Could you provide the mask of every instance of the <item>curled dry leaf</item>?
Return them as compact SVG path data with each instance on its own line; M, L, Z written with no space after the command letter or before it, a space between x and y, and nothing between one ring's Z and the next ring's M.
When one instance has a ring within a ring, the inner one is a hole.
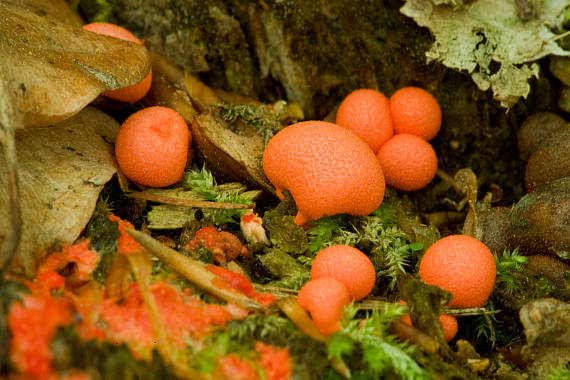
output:
M141 45L85 31L77 26L63 23L47 16L43 17L26 7L11 1L2 1L0 5L0 49L2 56L0 63L0 70L15 110L21 112L23 117L23 126L45 126L59 122L77 113L104 91L136 84L146 76L150 69L150 58L147 50Z
M69 244L76 240L88 221L95 206L100 190L116 171L116 166L109 141L113 140L119 127L115 120L98 110L88 107L73 117L54 126L20 129L16 134L16 141L18 157L23 227L21 243L16 254L15 269L29 274L33 273L35 260L58 244ZM3 149L0 153L0 190L0 231L6 231L8 227L9 200L6 191L6 164ZM1 235L0 242L5 238Z
M260 159L264 148L263 139L257 134L244 135L233 132L227 123L219 118L212 112L204 112L192 122L192 131L198 148L213 170L222 174L230 180L236 180L262 187L271 193L275 191L265 176L260 163Z

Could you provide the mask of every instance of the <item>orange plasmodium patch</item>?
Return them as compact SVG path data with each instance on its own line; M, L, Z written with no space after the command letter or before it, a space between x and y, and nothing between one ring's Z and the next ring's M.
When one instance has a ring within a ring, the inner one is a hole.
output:
M231 314L223 307L219 305L210 305L202 303L198 298L185 296L173 286L162 282L155 282L150 288L169 334L180 348L184 347L187 337L199 337L209 333L211 326L224 324L231 319ZM137 286L133 284L129 293L125 298L120 300L114 299L105 300L103 304L102 319L107 323L110 336L118 342L134 342L146 346L152 345L153 341L152 329L149 316Z
M218 359L218 366L215 374L219 377L232 380L286 380L290 379L292 372L289 352L287 348L279 348L257 341L255 348L257 356L242 358L234 354L226 355ZM261 368L263 375L259 374Z
M135 229L133 225L129 222L122 219L114 214L110 213L108 217L110 221L114 221L118 223L118 227L120 234L118 241L118 252L127 255L133 253L142 251L144 248L130 235L123 229L126 228Z
M49 291L38 286L32 288L32 294L22 295L22 302L16 302L11 305L8 317L8 326L12 337L10 341L10 359L22 373L27 374L36 379L48 379L53 372L52 359L53 355L49 345L56 333L58 327L71 323L73 312L73 303L69 297L53 297Z
M287 348L280 349L274 346L268 345L261 342L256 342L256 351L260 353L261 355L260 361L264 369L265 379L270 380L286 380L290 378L292 372L289 353Z
M242 274L214 265L210 265L205 268L224 281L220 286L228 286L231 288L239 291L263 305L268 306L272 304L276 299L274 295L270 293L260 293L256 292L251 282Z
M242 244L238 237L226 231L219 231L214 227L203 227L197 231L194 237L185 247L186 250L192 251L201 246L205 247L213 253L215 263L223 263L234 259L240 255L249 255L247 248Z
M46 257L38 269L38 277L43 275L44 272L54 271L58 271L64 268L70 263L75 263L76 267L75 274L76 280L81 281L85 281L89 280L91 275L96 268L100 256L95 252L89 249L90 240L84 240L73 245L63 247L60 252L53 253ZM43 282L42 280L38 279L38 281Z

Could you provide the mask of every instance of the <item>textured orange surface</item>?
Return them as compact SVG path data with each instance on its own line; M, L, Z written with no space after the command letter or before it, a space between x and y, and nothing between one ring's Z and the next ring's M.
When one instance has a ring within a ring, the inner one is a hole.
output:
M393 136L394 131L388 99L381 93L375 90L369 89L359 89L351 93L343 100L338 109L336 116L336 123L353 131L367 143L374 152L377 152L381 145Z
M151 187L163 187L171 185L177 182L182 178L188 155L188 149L191 138L190 132L183 118L174 110L164 107L149 107L133 114L123 123L118 133L115 144L115 150L116 158L120 168L127 177L136 184Z
M399 190L408 191L413 191L418 190L426 186L435 176L437 169L437 157L435 151L429 143L419 137L409 134L397 134L384 144L378 152L377 157L382 167L387 184Z
M442 326L444 337L447 342L451 341L456 335L458 331L458 325L457 318L449 315L444 314L439 316L439 320ZM406 314L401 317L401 322L413 327L411 320L410 315Z
M336 245L325 248L318 253L313 262L311 269L311 275L312 279L324 277L332 277L342 282L347 288L352 299L357 300L365 298L371 291L375 283L376 275L373 265L369 258L362 252L354 247L343 245Z
M442 115L440 107L434 96L426 90L416 87L404 87L394 93L390 99L390 111L394 127L394 132L397 134L407 133L416 135L427 141L435 137L440 130L442 119Z
M452 293L453 297L448 306L452 307L469 308L482 307L489 297L493 289L496 275L496 265L493 255L487 246L475 238L465 235L452 235L439 240L428 248L421 260L419 272L421 280L429 284L437 286Z
M299 292L297 300L301 307L310 313L315 325L322 334L328 335L332 334L339 329L339 322L344 308L350 301L349 291L343 283L332 277L324 277L311 280L304 285Z
M104 92L103 95L110 98L124 102L130 103L134 103L144 97L150 88L152 80L152 69L143 80L134 85ZM96 33L141 44L143 43L129 31L117 25L101 22L88 24L83 26L83 29Z
M285 128L278 133L268 142L263 155L263 168L268 178L276 188L278 195L282 196L282 191L287 190L292 194L298 208L296 223L300 225L311 219L317 219L323 216L345 213L353 215L367 215L374 211L382 203L385 187L384 178L380 164L367 144L351 131L335 124L319 121L308 121L295 124Z

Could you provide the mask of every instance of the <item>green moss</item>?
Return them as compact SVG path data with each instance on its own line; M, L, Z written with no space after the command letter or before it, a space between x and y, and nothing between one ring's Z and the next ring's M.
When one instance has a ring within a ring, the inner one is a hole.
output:
M14 302L20 301L22 295L30 292L28 289L23 283L16 281L0 281L0 373L6 373L9 359L8 357L9 351L11 334L10 333L7 319L11 304Z
M78 8L80 12L89 23L94 22L103 22L116 23L116 16L115 12L117 8L118 4L118 0L78 0Z
M294 223L294 216L282 215L275 211L269 211L264 214L263 219L263 224L268 232L269 238L272 244L286 253L296 256L300 255L306 252L308 248L308 242L307 237L303 229L298 226Z
M111 268L117 252L118 239L120 235L117 222L109 220L108 214L101 212L95 212L91 218L86 228L85 236L90 239L90 249L96 252L99 256L98 265L93 273L93 277L99 284L103 285Z
M305 266L297 260L278 248L266 249L267 254L259 255L257 257L266 270L278 280L274 281L272 284L277 286L294 289L300 289L304 283L310 280L310 266Z
M53 354L53 366L60 371L65 371L73 368L84 370L90 374L93 379L119 380L132 379L146 380L157 379L179 379L156 351L154 351L150 360L138 360L133 357L125 344L118 345L110 342L91 340L84 342L78 337L73 325L69 325L58 330L55 337L50 344L50 348Z

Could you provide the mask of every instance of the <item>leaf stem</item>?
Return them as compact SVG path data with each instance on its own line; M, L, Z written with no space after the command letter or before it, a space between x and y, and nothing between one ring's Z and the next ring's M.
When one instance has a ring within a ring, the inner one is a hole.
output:
M228 286L225 281L206 269L204 266L197 261L185 256L174 250L162 244L150 236L142 232L128 228L124 230L135 239L140 244L150 252L194 284L210 293L228 302L233 303L251 310L263 310L265 307L242 293Z

